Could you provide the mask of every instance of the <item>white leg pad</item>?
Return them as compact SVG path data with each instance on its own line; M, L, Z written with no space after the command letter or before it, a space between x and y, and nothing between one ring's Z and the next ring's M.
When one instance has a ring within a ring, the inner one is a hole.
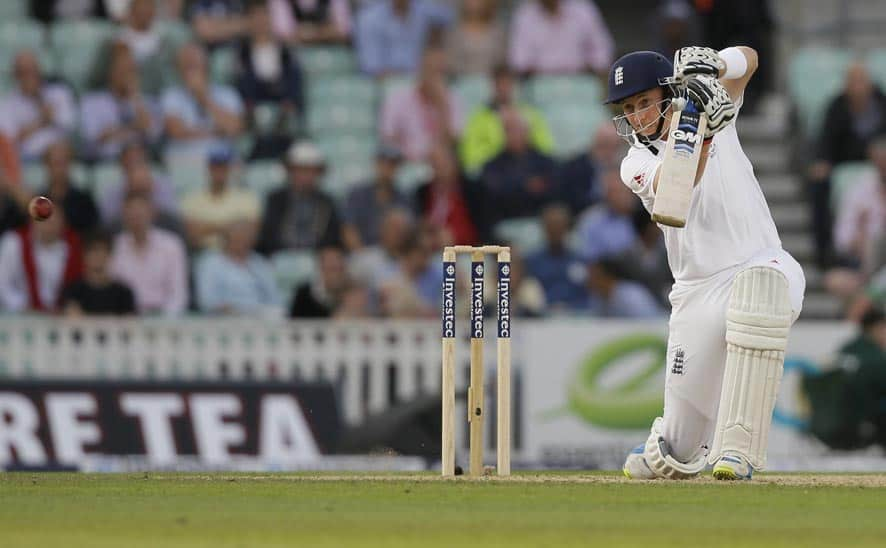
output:
M683 463L670 456L667 443L661 435L661 417L655 419L646 443L643 456L648 466L657 477L667 479L689 479L700 473L706 466L705 454L698 455L690 463Z
M716 428L709 459L712 464L726 452L740 453L757 470L765 467L768 435L783 367L785 350L792 317L788 281L782 273L769 267L753 267L738 274L733 282L727 314L727 327L726 331L727 355Z

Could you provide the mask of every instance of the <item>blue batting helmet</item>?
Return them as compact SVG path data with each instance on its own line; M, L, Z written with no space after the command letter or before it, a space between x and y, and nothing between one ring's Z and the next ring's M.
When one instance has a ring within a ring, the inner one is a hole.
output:
M630 96L656 87L665 86L664 79L673 76L673 66L671 61L659 53L650 51L638 51L623 56L613 63L609 73L608 84L608 95L606 104L619 102Z

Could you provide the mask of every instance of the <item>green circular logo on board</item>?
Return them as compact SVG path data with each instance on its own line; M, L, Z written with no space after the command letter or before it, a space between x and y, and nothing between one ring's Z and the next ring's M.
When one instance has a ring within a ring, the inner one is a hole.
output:
M662 413L664 400L662 387L657 380L665 364L667 352L667 343L661 336L640 334L623 337L596 348L580 362L577 377L568 387L568 402L566 412L598 426L615 429L646 429L654 419ZM648 354L648 362L644 362L632 376L615 386L602 386L601 379L610 368L619 366L622 361L638 353Z

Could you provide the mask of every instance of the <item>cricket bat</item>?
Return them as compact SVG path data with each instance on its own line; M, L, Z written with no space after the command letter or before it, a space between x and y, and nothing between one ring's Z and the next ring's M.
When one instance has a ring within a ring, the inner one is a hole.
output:
M684 227L686 223L703 143L703 138L706 128L706 119L703 113L699 112L690 99L682 110L675 110L671 123L652 213L652 218L655 222L672 227Z

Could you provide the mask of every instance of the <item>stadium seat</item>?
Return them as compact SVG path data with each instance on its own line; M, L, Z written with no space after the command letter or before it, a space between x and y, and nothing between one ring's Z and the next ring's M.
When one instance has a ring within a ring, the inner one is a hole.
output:
M285 297L285 304L288 305L291 296L297 286L311 279L314 276L316 261L313 251L280 251L271 256L271 261L278 286L281 292Z
M12 71L12 63L15 56L20 50L29 49L37 53L44 71L50 74L54 67L53 59L44 46L44 38L45 30L43 25L29 20L4 20L0 25L0 85L4 91L10 89L14 83Z
M286 182L286 174L284 166L279 162L275 160L261 160L259 161L253 161L246 165L242 172L242 180L245 186L258 193L262 200L270 192Z
M84 19L86 20L65 20L55 23L50 29L50 39L59 74L68 80L75 89L81 92L87 89L95 69L95 64L101 50L114 33L114 27L109 23L104 21Z
M199 155L192 155L183 154L169 156L166 160L166 169L169 177L177 196L180 198L187 194L193 190L204 188L206 186L208 174L205 160Z
M13 23L20 23L27 22L29 3L27 0L5 0L0 3L0 21L7 21Z
M873 81L882 89L886 89L886 48L882 48L872 50L867 57L867 67L871 74Z
M209 66L210 76L213 82L220 84L226 84L230 85L234 83L238 67L237 50L233 47L222 47L214 50L211 54L209 61Z
M421 162L408 162L401 166L396 175L396 184L399 190L408 196L413 194L419 186L430 181L433 174L432 168L428 164Z
M568 157L576 154L586 149L599 125L606 122L609 116L607 110L600 106L592 104L565 104L561 105L551 104L545 106L542 111L548 122L554 138L555 149L554 154L559 157Z
M46 167L41 163L24 163L22 166L22 176L23 184L30 189L35 191L44 189L47 182L46 175ZM73 164L71 167L71 179L74 186L83 190L91 191L92 181L92 177L87 167L81 164Z
M465 76L458 79L455 84L455 90L461 101L465 112L469 114L479 106L489 101L492 94L492 84L489 78L485 76Z
M179 47L192 40L193 34L190 26L183 21L163 20L159 20L156 24L160 35L171 43L173 47Z
M508 242L513 246L519 249L524 255L538 249L543 244L544 238L542 226L540 219L536 217L526 217L504 220L496 224L493 231L496 238L502 241Z
M867 162L848 162L837 165L833 170L831 177L831 209L837 210L850 189L857 183L867 178L876 176L876 168L871 164Z
M597 105L602 101L602 87L596 78L592 76L546 76L533 79L528 86L528 98L541 107L554 104Z
M115 162L107 162L96 164L92 169L92 188L93 194L97 199L109 190L122 184L123 180L123 175L122 170L119 164Z
M356 73L356 58L354 54L349 48L332 46L313 46L311 47L303 47L293 50L296 55L303 70L310 76L318 74L339 74L344 75Z
M791 59L788 69L788 87L791 98L796 106L801 128L807 139L817 135L829 102L839 93L843 85L846 70L851 60L851 54L846 50L822 47L809 47L801 50Z
M374 134L367 132L336 136L330 135L317 137L316 144L326 155L329 168L323 184L323 189L339 200L343 199L354 185L361 183L372 177L374 170L374 157L377 145Z
M308 83L307 94L309 106L352 102L373 105L377 99L376 83L370 79L355 75L341 76L317 75Z
M374 105L349 102L338 102L325 104L312 104L307 113L307 123L309 132L313 134L332 133L342 133L355 131L370 132L376 128L376 115Z

